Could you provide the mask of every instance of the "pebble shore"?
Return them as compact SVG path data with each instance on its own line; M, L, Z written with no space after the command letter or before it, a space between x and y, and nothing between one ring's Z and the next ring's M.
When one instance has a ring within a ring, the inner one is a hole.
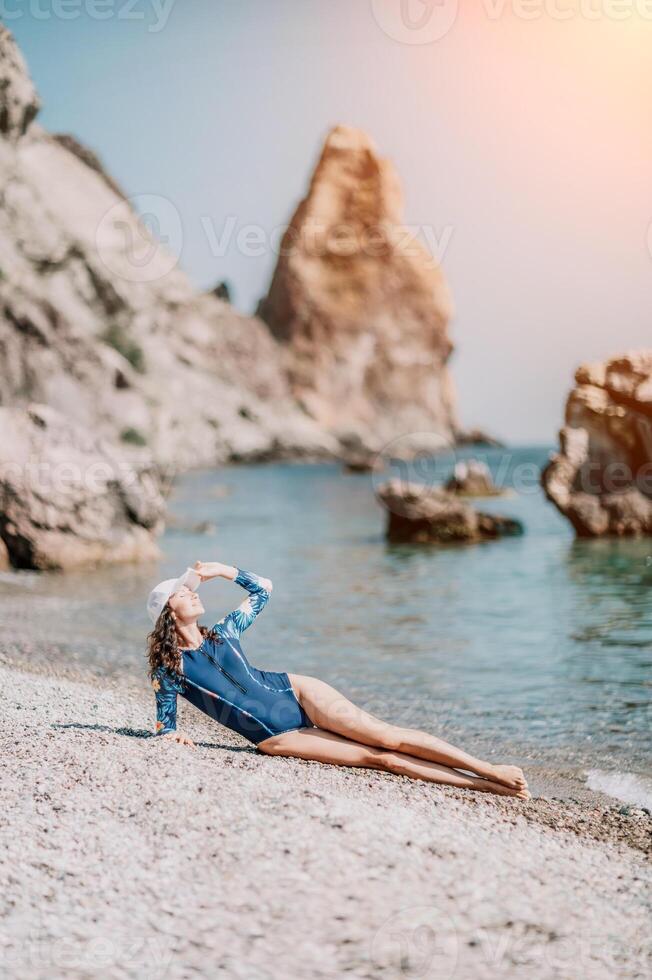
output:
M561 800L539 795L527 802L480 795L379 772L263 755L234 733L214 724L180 700L180 724L197 742L196 750L152 738L153 698L145 679L100 679L8 662L0 662L0 726L2 815L0 819L0 975L4 978L179 978L213 976L259 980L282 978L379 978L430 977L459 980L643 977L652 971L650 942L652 817L646 811L609 801Z

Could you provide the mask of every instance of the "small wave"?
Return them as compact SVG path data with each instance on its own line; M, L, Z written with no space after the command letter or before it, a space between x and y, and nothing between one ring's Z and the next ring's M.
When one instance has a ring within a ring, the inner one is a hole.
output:
M602 792L625 802L652 810L652 779L644 777L634 773L622 772L609 772L595 769L587 771L587 787L592 790Z

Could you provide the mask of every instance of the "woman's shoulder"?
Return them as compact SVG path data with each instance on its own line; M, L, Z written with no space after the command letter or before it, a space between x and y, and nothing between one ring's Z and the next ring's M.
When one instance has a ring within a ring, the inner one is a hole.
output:
M202 646L203 645L214 644L220 644L224 643L226 632L225 617L217 623L207 629Z

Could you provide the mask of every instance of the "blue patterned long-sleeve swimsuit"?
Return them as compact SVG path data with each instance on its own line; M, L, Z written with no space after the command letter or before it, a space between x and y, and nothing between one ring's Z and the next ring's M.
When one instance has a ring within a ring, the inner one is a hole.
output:
M246 589L249 595L239 607L228 614L213 627L215 637L207 637L198 648L182 652L182 672L178 675L160 666L152 679L156 699L156 735L162 735L176 730L177 698L179 694L219 723L235 731L256 745L274 735L313 725L294 693L287 673L261 670L251 666L242 649L239 637L253 622L268 602L272 588L272 581L238 568L234 582Z

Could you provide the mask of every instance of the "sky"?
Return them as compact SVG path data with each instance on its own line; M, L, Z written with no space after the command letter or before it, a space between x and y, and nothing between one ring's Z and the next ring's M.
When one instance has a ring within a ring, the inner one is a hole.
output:
M159 198L179 214L183 231L179 263L200 289L225 279L232 285L234 306L249 314L267 289L276 260L278 236L302 196L328 130L339 122L364 129L396 167L403 185L406 221L439 256L456 305L450 332L456 348L450 361L462 424L480 427L512 443L554 444L576 366L633 348L652 347L652 181L652 0L342 0L0 0L0 16L21 45L44 104L39 122L53 131L72 133L98 153L111 174L136 201Z

